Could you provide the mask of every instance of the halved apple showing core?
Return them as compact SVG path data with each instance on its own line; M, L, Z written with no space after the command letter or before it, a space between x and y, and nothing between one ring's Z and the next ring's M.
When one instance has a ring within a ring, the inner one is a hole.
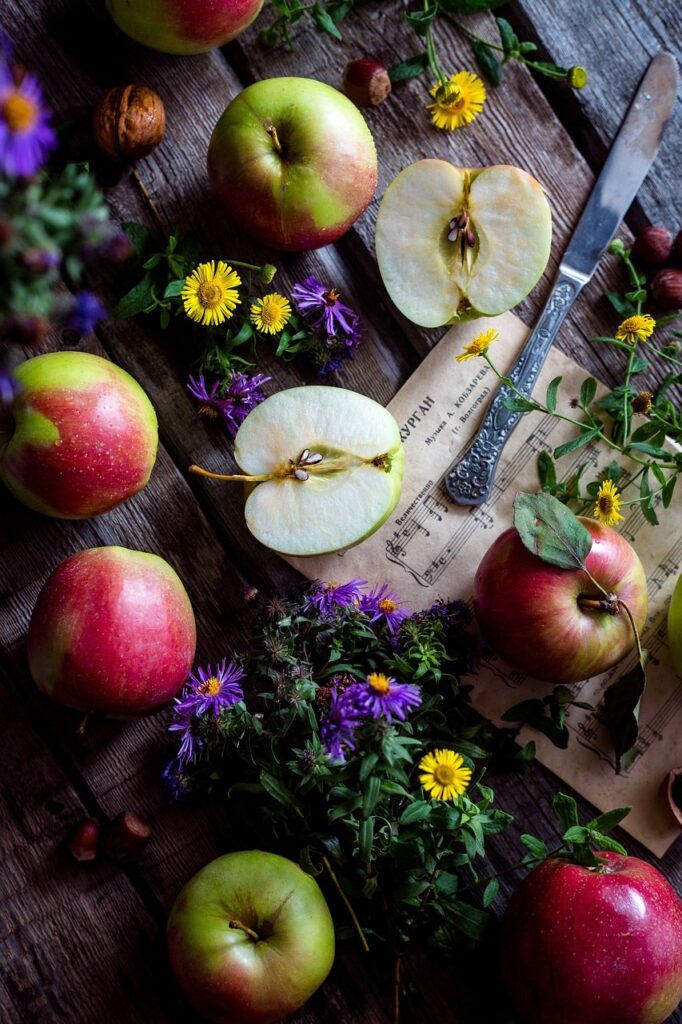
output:
M496 315L512 308L528 294L543 273L551 252L551 212L542 186L529 173L507 164L478 169L461 169L439 159L423 159L402 170L388 187L379 207L376 230L376 254L383 281L393 302L409 320L428 328L479 315Z
M191 471L220 480L242 481L250 486L245 507L246 524L259 541L282 554L301 556L330 553L356 544L370 535L387 519L400 497L404 458L398 425L388 410L365 396L345 389L308 385L273 394L254 409L242 423L235 438L235 458L243 473L227 476L211 473L192 465Z

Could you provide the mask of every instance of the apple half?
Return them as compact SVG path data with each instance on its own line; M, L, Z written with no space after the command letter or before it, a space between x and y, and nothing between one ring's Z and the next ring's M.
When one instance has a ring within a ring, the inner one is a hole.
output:
M548 263L551 241L551 213L545 193L535 178L517 167L506 165L464 170L439 159L423 159L403 169L389 185L380 204L376 229L376 253L381 275L389 295L402 314L421 327L436 327L461 319L502 314L520 302L536 284Z
M353 546L372 534L387 519L401 495L404 455L398 425L390 412L370 398L349 390L324 386L304 386L275 393L253 409L241 425L235 439L234 455L243 473L229 476L211 473L193 465L191 471L214 479L240 481L248 485L245 513L247 526L258 540L279 553L295 556L327 554Z

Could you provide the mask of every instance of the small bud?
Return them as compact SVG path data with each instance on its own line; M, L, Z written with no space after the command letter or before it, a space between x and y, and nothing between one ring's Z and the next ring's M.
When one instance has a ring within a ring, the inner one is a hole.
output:
M651 411L653 398L653 394L649 391L640 391L632 400L632 408L635 413L643 414L647 414Z
M88 818L79 823L74 830L68 842L68 850L74 858L80 862L95 860L98 854L100 827L100 822L93 818Z
M124 811L105 826L103 841L103 847L108 856L118 860L138 854L145 847L151 836L151 826L132 811Z
M274 265L268 264L264 264L260 269L259 277L262 282L269 285L277 274L277 269Z
M609 244L608 249L608 253L616 255L622 255L626 251L623 243L620 239L616 238Z
M580 89L584 88L588 80L588 75L586 69L581 66L573 66L568 70L567 78L568 84L575 89Z
M673 246L673 237L670 231L664 227L651 225L640 232L635 240L631 251L633 260L637 263L647 266L662 266L670 257Z
M361 58L350 62L345 69L343 79L343 91L358 107L370 107L379 105L390 95L392 88L390 78L387 69L377 61L371 58Z

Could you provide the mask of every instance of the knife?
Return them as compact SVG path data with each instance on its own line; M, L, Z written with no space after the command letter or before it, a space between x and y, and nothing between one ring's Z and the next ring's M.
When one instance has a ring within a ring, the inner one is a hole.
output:
M594 274L602 253L613 237L655 158L667 122L672 112L677 90L677 63L671 54L661 51L652 59L635 95L562 259L549 296L537 322L508 376L520 393L526 397L530 395L552 344L577 295ZM514 394L504 383L496 391L477 433L464 453L445 475L445 485L450 497L460 505L480 505L491 496L496 468L505 444L523 414L504 407L504 399Z

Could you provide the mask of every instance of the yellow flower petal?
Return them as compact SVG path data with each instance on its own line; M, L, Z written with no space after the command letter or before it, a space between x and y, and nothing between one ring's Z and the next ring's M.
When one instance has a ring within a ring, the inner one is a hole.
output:
M470 342L465 347L462 353L456 357L456 362L462 362L480 356L486 353L491 343L498 339L498 333L496 329L489 329L489 330L477 336Z
M615 336L617 340L622 341L630 345L635 346L638 341L645 342L653 333L656 326L656 322L654 318L647 314L632 316L622 321L617 330Z
M618 489L612 481L608 479L602 482L598 492L595 506L593 511L593 515L602 525L611 526L623 521L624 517L620 514L619 509L622 503L619 494Z
M193 320L207 326L217 325L229 318L240 301L238 288L242 281L239 276L225 261L212 261L199 265L191 274L186 277L181 296L186 314Z
M433 125L439 129L451 131L464 126L472 121L481 111L486 99L486 91L482 80L471 72L464 71L451 75L449 79L435 84L430 90L430 94L435 100L425 108L430 112Z
M277 293L271 293L254 301L250 308L250 319L257 329L264 333L275 334L280 332L288 322L292 314L289 300Z
M464 766L464 760L460 754L448 749L438 749L422 757L418 766L420 770L419 781L426 792L435 800L450 800L463 794L466 790L471 780L472 770Z

